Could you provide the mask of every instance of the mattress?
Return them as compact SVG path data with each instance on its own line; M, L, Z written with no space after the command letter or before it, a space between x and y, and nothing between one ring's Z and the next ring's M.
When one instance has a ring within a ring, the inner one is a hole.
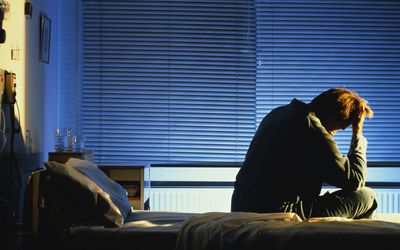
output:
M246 219L237 221L237 218L248 218L240 214L230 218L235 213L209 213L199 214L149 211L135 211L129 218L127 223L123 227L117 228L108 228L96 226L80 226L68 228L60 239L58 249L120 249L151 250L155 249L176 250L184 249L189 250L220 250L224 249L251 250L263 249L268 250L293 250L297 249L314 250L320 249L329 250L364 250L391 249L396 250L400 249L400 214L376 215L373 219L351 220L339 218L315 218L305 221L297 219L280 219L275 216L272 220L259 222ZM184 240L192 243L181 248L177 248L178 237L183 237L181 229L194 219L199 217L203 224L195 222L196 226L189 228L190 236ZM220 223L214 214L222 215L226 219Z
M79 226L67 228L60 237L55 249L110 249L132 249L137 250L141 249L152 250L160 249L167 250L174 250L178 232L185 220L197 214L192 213L187 213L144 211L135 211L131 213L122 227L116 228L108 228L101 226Z
M192 217L184 224L179 236L176 250L199 250L226 249L255 250L259 249L278 250L293 250L297 249L318 250L349 250L400 249L400 224L393 221L399 219L399 215L386 216L380 215L386 219L367 219L355 220L336 217L314 218L302 221L295 213L272 213L268 214L246 213L223 213L213 212Z

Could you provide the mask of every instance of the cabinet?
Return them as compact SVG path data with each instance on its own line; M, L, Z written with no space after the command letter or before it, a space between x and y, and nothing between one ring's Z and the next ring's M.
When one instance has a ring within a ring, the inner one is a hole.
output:
M86 152L49 152L48 155L48 161L55 161L63 164L68 161L69 158L76 158L84 160L93 161L93 152L88 151Z
M137 164L121 165L103 165L99 166L108 176L108 177L112 179L123 186L128 192L128 198L134 209L139 210L149 210L150 182L150 164L142 163Z

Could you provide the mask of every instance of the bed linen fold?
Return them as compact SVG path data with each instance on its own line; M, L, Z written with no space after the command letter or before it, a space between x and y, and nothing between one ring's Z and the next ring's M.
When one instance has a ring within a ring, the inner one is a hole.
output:
M253 244L258 236L259 231L275 227L283 224L288 225L298 224L302 221L298 215L294 213L262 213L240 212L225 213L221 212L210 212L188 218L183 224L179 232L176 245L175 250L200 250L243 249L253 249Z
M288 213L259 214L235 212L236 213L206 213L186 219L178 233L175 250L295 250L299 249L312 250L396 250L400 249L400 223L373 219L362 219L358 220L335 217L314 218L302 221L296 214Z

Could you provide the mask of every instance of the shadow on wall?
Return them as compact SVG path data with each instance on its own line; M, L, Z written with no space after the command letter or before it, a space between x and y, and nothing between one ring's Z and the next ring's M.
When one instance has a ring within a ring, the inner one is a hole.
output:
M0 143L0 195L0 229L6 228L10 228L10 223L15 225L17 222L22 221L21 214L23 202L23 195L28 176L22 175L20 170L21 166L26 164L29 153L29 148L26 147L21 131L20 125L18 119L15 115L18 111L15 104L7 103L3 102L1 106L1 120L0 125L2 129Z

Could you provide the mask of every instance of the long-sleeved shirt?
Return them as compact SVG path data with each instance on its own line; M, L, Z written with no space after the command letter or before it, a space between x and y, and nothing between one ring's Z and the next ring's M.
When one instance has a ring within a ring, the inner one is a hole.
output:
M265 210L274 209L284 201L319 197L323 182L347 190L354 190L365 185L367 171L366 152L367 142L364 136L353 136L347 156L342 155L331 135L327 132L314 112L310 109L309 105L295 99L290 104L273 109L262 121L249 147L244 163L236 177L235 188L251 192L256 199L267 199L266 206L271 206Z

